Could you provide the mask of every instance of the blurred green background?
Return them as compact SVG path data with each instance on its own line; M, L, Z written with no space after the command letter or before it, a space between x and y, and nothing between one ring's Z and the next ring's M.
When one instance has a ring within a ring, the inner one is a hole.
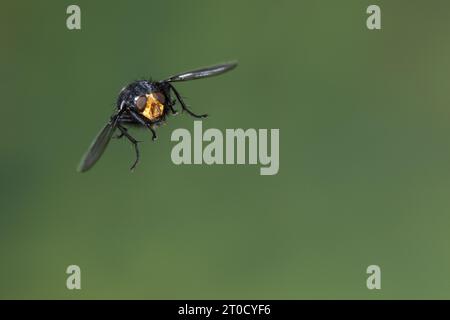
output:
M0 15L0 66L2 109L0 176L0 298L173 299L222 299L450 298L450 95L448 78L450 74L449 1L406 1L330 0L190 1L160 0L111 2L79 0L75 1L2 1ZM141 141L142 161L133 174L128 169L135 156L127 141L113 141L95 168L84 175L76 172L77 164L90 142L111 115L118 92L127 83L140 78L161 79L174 73L233 59L240 60L237 70L216 78L178 84L178 89L197 113L208 112L203 128L280 128L280 170L277 176L259 176L259 166L204 165L176 166L170 160L170 133L177 128L193 129L193 119L185 114L173 117L158 131L159 140L153 144L147 131L134 132ZM366 27L366 9L371 3L382 6L382 31L369 31ZM66 30L66 6L76 3L82 8L82 30ZM366 288L366 268L373 263L382 268L382 289L371 291ZM82 269L82 290L66 290L66 268L73 263Z

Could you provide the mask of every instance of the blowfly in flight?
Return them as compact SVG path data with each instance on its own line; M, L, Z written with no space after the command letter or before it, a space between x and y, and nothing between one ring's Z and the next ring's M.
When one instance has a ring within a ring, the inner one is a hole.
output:
M161 81L154 82L145 80L139 80L132 83L123 88L119 94L117 101L117 110L93 141L80 163L78 171L82 172L87 171L96 163L103 153L117 128L121 133L115 137L119 138L126 137L134 146L136 154L136 158L131 168L133 171L139 160L139 156L138 141L130 135L127 129L128 125L137 125L148 128L152 134L152 140L156 139L155 128L166 120L169 110L173 115L178 112L173 108L177 101L179 102L183 111L185 111L195 118L206 118L207 114L198 115L191 111L185 103L179 93L175 88L172 83L203 78L221 74L230 70L237 66L237 62L232 62L213 66L178 74Z

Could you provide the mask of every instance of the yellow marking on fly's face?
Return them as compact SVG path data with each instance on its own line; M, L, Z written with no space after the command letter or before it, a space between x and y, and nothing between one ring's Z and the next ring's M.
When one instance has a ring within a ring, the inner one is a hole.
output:
M144 116L150 120L155 120L162 116L164 112L164 105L153 92L150 94L146 94L147 100L145 108L141 113Z

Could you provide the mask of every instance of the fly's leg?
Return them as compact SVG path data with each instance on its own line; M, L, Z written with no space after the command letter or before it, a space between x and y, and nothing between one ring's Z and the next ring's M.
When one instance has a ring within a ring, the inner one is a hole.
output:
M121 127L122 129L120 134L115 135L114 138L116 139L120 139L126 135L122 132L123 129L124 132L128 132L128 129L125 127Z
M169 89L165 86L160 89L162 92L165 98L165 100L167 104L167 106L171 111L173 115L177 115L178 113L179 112L174 109L174 105L176 104L176 99L174 99L172 100L170 93L170 89Z
M152 139L154 142L157 138L155 130L151 127L149 123L145 122L141 117L132 110L130 108L129 112L133 118L139 122L141 124L149 129L152 133Z
M173 107L174 103L173 102L169 104L169 107L173 115L177 115L178 114L178 110L177 112Z
M135 161L131 167L130 169L132 172L138 163L140 158L140 155L139 151L138 144L140 141L138 141L135 139L129 134L127 129L119 124L118 124L117 128L121 131L121 136L125 136L133 145L135 149L136 154L136 158Z
M170 94L169 93L168 98L166 101L169 101L169 107L173 115L177 115L178 113L179 112L174 109L174 105L176 104L176 99L171 100Z
M206 114L198 115L192 112L186 105L178 92L171 83L168 83L169 88L173 91L176 97L180 103L182 107L182 109L189 113L192 117L197 118L205 118L209 115Z

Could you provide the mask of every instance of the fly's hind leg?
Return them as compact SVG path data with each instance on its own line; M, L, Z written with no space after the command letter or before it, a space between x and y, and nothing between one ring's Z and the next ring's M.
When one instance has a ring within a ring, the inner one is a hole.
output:
M127 129L119 124L118 124L117 128L121 131L120 137L121 137L125 136L133 145L135 149L136 154L136 158L135 161L131 167L130 170L133 171L137 164L138 164L140 156L138 145L138 143L141 141L138 141L135 139L129 134Z

